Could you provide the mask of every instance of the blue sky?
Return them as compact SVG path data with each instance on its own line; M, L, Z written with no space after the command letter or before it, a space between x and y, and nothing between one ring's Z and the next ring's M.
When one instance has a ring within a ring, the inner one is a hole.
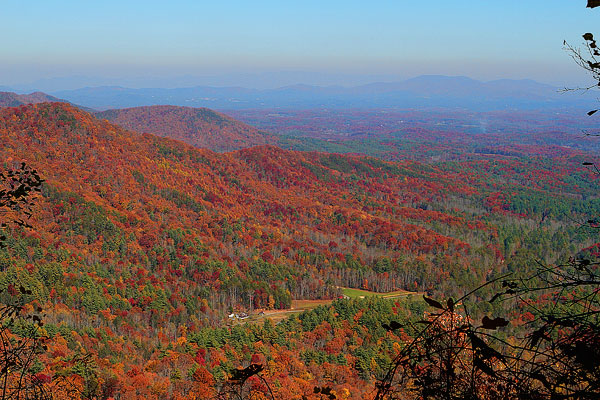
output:
M584 32L597 30L600 11L585 9L585 0L421 1L286 0L154 1L122 0L118 1L30 0L26 2L6 2L2 4L0 86L46 78L78 76L101 77L114 82L143 77L164 79L185 76L192 82L194 76L262 76L260 85L269 86L269 76L285 75L292 79L322 84L347 79L349 84L356 80L401 79L423 74L464 75L483 80L502 78L530 78L555 84L585 82L585 74L574 65L562 48L563 39L578 45Z

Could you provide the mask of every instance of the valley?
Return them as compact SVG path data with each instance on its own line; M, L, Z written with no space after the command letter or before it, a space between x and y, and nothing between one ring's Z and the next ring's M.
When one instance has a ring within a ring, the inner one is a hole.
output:
M599 400L600 396L600 76L599 1L306 1L63 1L3 2L0 74L0 400Z
M56 376L58 367L80 394L100 389L120 398L214 398L233 370L259 362L268 368L263 376L279 398L294 398L329 385L343 398L360 399L374 397L374 387L399 351L399 343L418 332L415 325L426 316L432 303L422 297L459 298L471 289L484 285L475 298L461 303L482 314L506 312L506 305L484 301L495 293L485 283L509 273L528 274L539 264L563 263L583 248L595 249L596 231L584 222L600 212L599 186L590 165L599 158L583 139L578 146L560 146L553 142L531 142L527 132L477 134L417 125L410 133L379 132L376 123L372 135L332 140L320 134L290 137L268 133L207 109L152 107L94 114L62 102L22 105L0 109L0 152L4 170L16 169L23 162L39 171L44 181L27 224L6 228L6 246L0 249L0 293L7 302L13 295L42 312L49 348L39 357L40 375ZM507 307L519 322L526 314L517 303ZM365 130L374 121L366 117ZM531 137L544 138L537 130Z

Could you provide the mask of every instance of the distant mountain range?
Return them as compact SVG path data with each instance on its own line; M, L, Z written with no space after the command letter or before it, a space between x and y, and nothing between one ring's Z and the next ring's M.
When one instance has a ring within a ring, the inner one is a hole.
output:
M240 109L273 109L358 108L410 108L414 109L443 108L468 109L476 111L577 107L586 107L595 100L594 93L573 92L563 93L559 88L529 80L499 80L484 82L465 77L454 77L434 75L426 75L400 82L386 83L374 83L355 87L295 85L263 90L234 87L217 87L201 86L171 89L151 88L135 89L113 86L90 87L74 90L57 91L52 94L78 104L99 110L164 104L227 110Z

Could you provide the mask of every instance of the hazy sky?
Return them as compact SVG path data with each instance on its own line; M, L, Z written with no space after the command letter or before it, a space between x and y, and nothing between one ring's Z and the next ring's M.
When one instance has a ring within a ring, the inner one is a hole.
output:
M274 71L272 85L282 76L311 83L353 83L360 80L401 79L423 74L464 75L483 80L502 78L530 78L554 84L585 82L585 73L576 68L562 48L563 39L575 44L581 43L581 35L588 31L599 33L600 11L585 8L586 0L453 0L425 1L339 0L232 0L194 1L110 0L98 1L76 0L30 0L26 2L1 2L0 85L12 85L46 78L76 76L100 77L116 83L141 77L140 84L148 77L171 78L182 76L226 76L234 80L236 76L256 77L256 86L270 84L269 77Z

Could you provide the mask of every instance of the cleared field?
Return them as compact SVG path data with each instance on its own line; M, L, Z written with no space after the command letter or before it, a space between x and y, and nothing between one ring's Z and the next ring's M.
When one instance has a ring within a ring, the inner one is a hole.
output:
M307 310L315 308L321 305L331 304L334 300L293 300L292 302L292 306L291 310Z
M293 300L292 303L291 308L286 310L268 310L263 313L264 314L254 313L247 319L237 323L261 323L267 318L271 319L275 323L276 323L296 313L300 313L306 310L310 310L322 305L326 305L330 304L335 300ZM341 287L343 295L349 298L362 298L372 296L391 299L417 294L417 292L411 292L402 290L384 293L373 292L365 290L350 288L345 288Z
M386 298L396 298L411 295L418 294L415 292L411 292L403 290L396 291L392 292L381 293L364 290L360 289L350 288L341 288L343 295L352 298L360 298L372 296Z
M276 323L282 320L295 313L300 313L306 310L310 310L315 308L321 305L326 305L331 304L333 300L293 300L291 309L285 310L272 310L264 311L264 315L258 315L256 314L251 317L248 322L253 323L262 321L266 318L270 319Z

